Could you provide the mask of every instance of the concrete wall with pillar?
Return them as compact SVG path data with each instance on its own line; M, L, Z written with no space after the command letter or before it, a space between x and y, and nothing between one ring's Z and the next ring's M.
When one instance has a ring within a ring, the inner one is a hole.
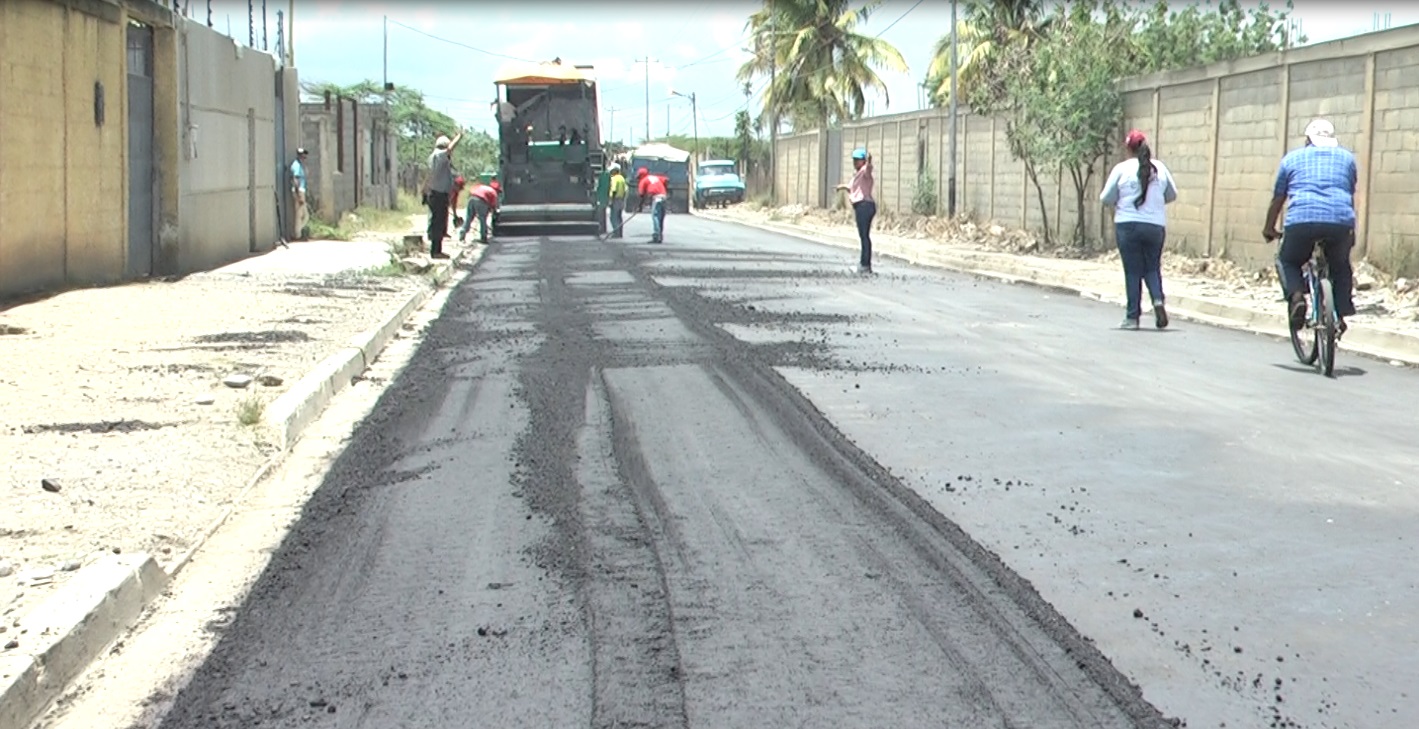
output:
M299 141L295 69L277 70L273 56L235 45L230 39L175 15L169 6L150 0L4 0L0 10L0 98L26 101L0 105L0 297L205 269L271 247L280 235L276 222L280 151L274 147L277 85L283 83L291 111L284 116L290 155Z
M1257 269L1270 267L1274 248L1260 239L1260 230L1281 156L1304 143L1301 133L1309 119L1323 116L1334 123L1342 143L1354 151L1359 162L1357 255L1396 275L1419 276L1419 145L1419 26L1409 26L1279 53L1123 80L1123 129L1138 127L1149 136L1155 157L1164 161L1177 178L1181 196L1169 209L1169 248L1193 255L1223 257ZM1110 212L1095 202L1105 176L1117 157L1099 161L1082 212L1073 198L1073 181L1055 171L1041 171L1044 201L1026 178L1023 165L1010 155L1003 122L964 113L958 124L958 209L978 219L1039 230L1048 214L1051 232L1067 235L1081 213L1091 236L1112 243ZM804 170L800 146L820 137L817 131L779 138L779 200L784 204L820 205L812 181L827 179L830 165L846 180L853 147L867 147L875 156L879 208L890 213L909 213L920 165L919 136L925 133L928 164L948 144L946 111L929 110L871 118L843 125L840 142L818 170ZM945 160L933 168L944 211Z
M178 58L179 78L179 111L184 140L181 148L178 234L181 241L177 264L181 271L201 270L272 248L283 233L278 226L277 205L279 176L277 166L283 154L276 147L278 65L274 56L237 44L231 38L195 22L178 18L180 37Z

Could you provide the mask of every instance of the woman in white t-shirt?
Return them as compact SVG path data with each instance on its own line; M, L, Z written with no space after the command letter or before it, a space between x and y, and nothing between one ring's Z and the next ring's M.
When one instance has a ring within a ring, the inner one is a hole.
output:
M1166 234L1165 205L1177 199L1177 189L1171 173L1161 161L1153 159L1145 136L1141 131L1133 130L1126 135L1124 146L1133 156L1114 167L1100 196L1102 202L1115 208L1115 235L1125 275L1127 305L1125 318L1120 327L1129 330L1138 330L1141 316L1141 289L1146 285L1151 299L1156 328L1162 329L1168 325L1162 286L1161 263Z

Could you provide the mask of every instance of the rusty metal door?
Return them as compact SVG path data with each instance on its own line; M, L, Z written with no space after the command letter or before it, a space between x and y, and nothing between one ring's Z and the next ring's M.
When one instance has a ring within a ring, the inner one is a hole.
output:
M152 274L156 239L156 213L157 207L154 127L153 31L150 27L130 23L127 29L127 43L128 203L128 250L126 274L131 277L147 276Z

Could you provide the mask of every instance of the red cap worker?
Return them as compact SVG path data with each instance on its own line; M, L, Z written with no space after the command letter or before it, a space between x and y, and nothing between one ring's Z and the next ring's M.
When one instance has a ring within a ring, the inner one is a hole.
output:
M653 229L651 243L662 243L666 208L666 202L668 194L667 181L663 176L649 174L646 168L642 167L637 170L638 188L638 213L643 209L647 199L651 199L651 209Z
M477 183L470 189L468 202L466 219L460 232L460 241L465 240L475 217L479 221L480 242L486 245L488 241L488 218L490 213L496 212L499 206L499 191L489 184Z

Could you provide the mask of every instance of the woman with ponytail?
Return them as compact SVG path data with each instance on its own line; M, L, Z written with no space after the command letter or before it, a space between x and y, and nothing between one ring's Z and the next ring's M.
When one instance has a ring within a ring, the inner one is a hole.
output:
M1141 293L1145 284L1151 299L1156 328L1162 329L1168 325L1162 286L1161 263L1166 233L1165 205L1176 200L1177 192L1172 175L1162 162L1153 158L1145 136L1141 131L1133 130L1126 135L1124 145L1131 157L1114 167L1106 182L1100 198L1102 202L1115 208L1115 235L1125 275L1126 297L1126 316L1120 328L1137 331L1141 314Z

